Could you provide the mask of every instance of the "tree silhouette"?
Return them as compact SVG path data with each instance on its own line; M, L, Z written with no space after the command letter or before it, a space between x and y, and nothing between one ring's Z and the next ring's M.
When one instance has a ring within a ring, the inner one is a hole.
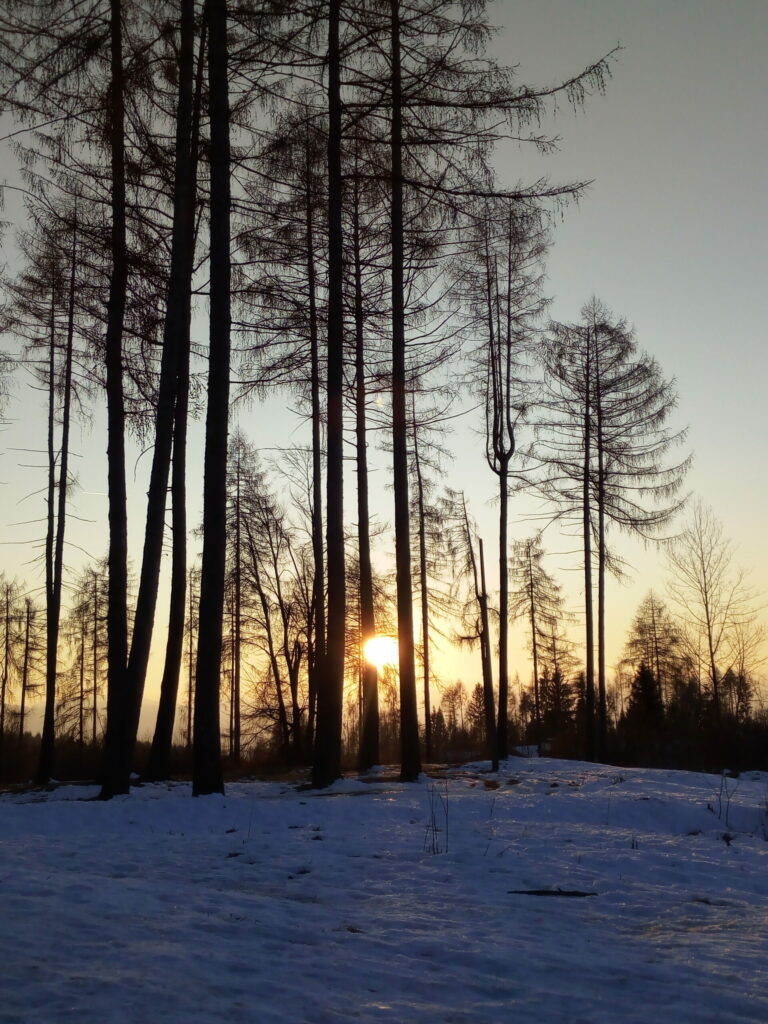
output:
M588 756L604 758L607 724L605 648L605 619L606 569L611 565L606 535L608 521L647 540L657 536L679 511L684 501L676 498L691 459L667 465L667 454L684 441L685 431L672 431L666 423L677 401L673 383L665 380L656 361L638 350L625 321L617 320L594 298L583 308L581 324L552 324L545 354L549 411L552 417L544 428L539 450L548 466L547 488L560 504L560 515L579 515L584 549L586 647L586 705L588 729ZM593 542L598 568L598 690L595 722L593 585Z

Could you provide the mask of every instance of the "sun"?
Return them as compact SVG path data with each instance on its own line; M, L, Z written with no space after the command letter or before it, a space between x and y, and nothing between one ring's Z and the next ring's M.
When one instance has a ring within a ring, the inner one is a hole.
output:
M380 670L387 666L396 666L398 662L398 642L396 637L382 635L373 637L364 644L364 655L366 660Z

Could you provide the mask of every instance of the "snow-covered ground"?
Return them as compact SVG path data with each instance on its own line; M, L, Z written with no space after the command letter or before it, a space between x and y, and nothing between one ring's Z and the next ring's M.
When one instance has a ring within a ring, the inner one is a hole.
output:
M0 1021L123 1024L171 1022L490 1022L699 1024L768 1020L768 774L752 773L735 780L684 772L636 770L553 760L509 759L495 776L475 764L414 785L348 779L320 793L277 782L230 784L226 797L191 798L189 785L145 786L107 804L89 800L95 789L72 786L0 797Z

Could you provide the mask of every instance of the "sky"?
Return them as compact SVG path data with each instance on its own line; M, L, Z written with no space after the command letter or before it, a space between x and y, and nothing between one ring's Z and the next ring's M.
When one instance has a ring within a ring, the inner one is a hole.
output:
M560 137L559 153L545 159L517 147L504 147L496 161L502 181L510 185L548 174L552 181L592 180L588 193L557 218L547 268L547 288L554 320L576 321L581 307L593 294L635 327L639 346L656 356L666 376L676 378L680 402L673 425L689 428L688 442L695 459L686 487L713 508L760 591L768 590L768 558L763 534L768 485L762 447L768 437L765 386L768 364L763 298L768 260L768 204L766 198L768 67L768 5L762 0L503 0L489 6L490 20L501 27L491 47L500 60L518 66L520 82L539 86L563 80L620 45L606 89L574 113L566 102L544 127ZM41 579L27 542L42 535L43 502L41 469L18 468L35 460L19 448L44 447L45 425L41 398L22 383L10 404L0 452L3 563L10 575ZM74 505L83 522L72 521L71 547L99 557L106 549L105 432L100 414L76 437L81 488ZM620 548L635 569L626 585L610 584L607 662L617 661L632 613L650 586L663 592L663 568L658 553L622 540ZM449 443L455 451L445 481L472 494L472 511L486 537L495 535L494 478L478 456L477 422L458 422ZM281 400L243 412L240 421L257 445L267 448L304 440L304 434ZM141 535L147 456L135 451L130 467L130 537L135 550ZM566 552L578 543L551 530L544 535L553 574L577 564ZM441 674L460 668L468 683L480 674L476 656L445 654ZM532 533L528 504L511 508L513 540ZM0 143L0 177L16 178L8 143ZM564 575L569 605L580 604L578 572ZM382 481L379 516L391 522L390 497ZM523 650L512 652L512 671L529 672ZM190 495L201 494L199 478L189 486ZM348 499L352 504L354 479L350 473ZM13 203L7 203L5 217L13 219Z

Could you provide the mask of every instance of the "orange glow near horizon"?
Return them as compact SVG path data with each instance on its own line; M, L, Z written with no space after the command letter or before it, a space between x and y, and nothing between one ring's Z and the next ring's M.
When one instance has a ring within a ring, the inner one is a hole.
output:
M364 644L364 656L366 660L380 670L388 666L398 666L398 642L396 637L382 635L373 637Z

